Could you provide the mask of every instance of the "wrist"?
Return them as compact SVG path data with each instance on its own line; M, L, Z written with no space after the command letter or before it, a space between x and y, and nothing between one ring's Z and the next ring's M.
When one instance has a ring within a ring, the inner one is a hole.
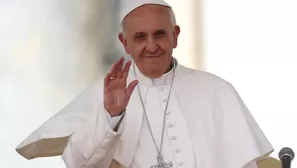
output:
M106 109L106 110L109 114L111 117L111 118L120 116L127 110L125 109L124 109L120 111L115 111L117 112L110 111Z

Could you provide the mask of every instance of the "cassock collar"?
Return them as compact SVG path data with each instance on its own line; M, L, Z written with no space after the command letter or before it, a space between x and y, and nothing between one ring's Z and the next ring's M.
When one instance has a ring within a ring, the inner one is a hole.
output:
M170 85L172 78L173 72L173 68L168 72L162 75L161 77L152 79L148 77L141 73L137 66L136 65L134 61L133 60L130 69L130 75L133 76L134 80L138 80L140 84L143 84L149 86L157 86L166 85ZM177 78L177 70L179 67L179 65L176 59L173 56L173 58L175 61L176 62L174 66L175 66L176 70L175 71L175 81ZM135 74L134 71L134 66L135 68ZM136 72L136 77L135 75Z

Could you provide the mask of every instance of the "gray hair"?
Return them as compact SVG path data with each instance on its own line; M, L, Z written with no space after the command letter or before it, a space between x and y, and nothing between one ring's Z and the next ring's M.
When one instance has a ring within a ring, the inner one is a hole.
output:
M171 22L172 26L175 26L176 24L176 19L174 11L173 12L172 8L168 8L170 20L170 24ZM121 23L120 27L120 31L124 36L124 19Z

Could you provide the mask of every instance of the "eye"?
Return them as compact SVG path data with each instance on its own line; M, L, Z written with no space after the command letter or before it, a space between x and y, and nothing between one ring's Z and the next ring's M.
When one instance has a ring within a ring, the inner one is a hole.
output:
M135 33L133 37L134 40L137 41L145 40L146 36L146 34L144 33Z
M136 40L145 39L145 35L139 35L135 37Z
M157 37L162 37L166 35L166 31L162 30L158 30L153 34Z

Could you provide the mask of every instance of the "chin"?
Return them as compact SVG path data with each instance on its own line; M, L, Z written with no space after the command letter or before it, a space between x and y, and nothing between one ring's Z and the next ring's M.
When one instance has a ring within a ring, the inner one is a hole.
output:
M162 76L164 74L168 67L170 63L171 62L168 62L164 56L158 56L160 57L150 58L143 58L141 64L139 65L142 70L143 74L151 78L158 78ZM168 64L168 66L165 65Z
M145 75L151 78L158 78L162 76L166 70L166 68L165 70L162 66L161 68L160 65L151 65L151 66L146 68L146 73Z

